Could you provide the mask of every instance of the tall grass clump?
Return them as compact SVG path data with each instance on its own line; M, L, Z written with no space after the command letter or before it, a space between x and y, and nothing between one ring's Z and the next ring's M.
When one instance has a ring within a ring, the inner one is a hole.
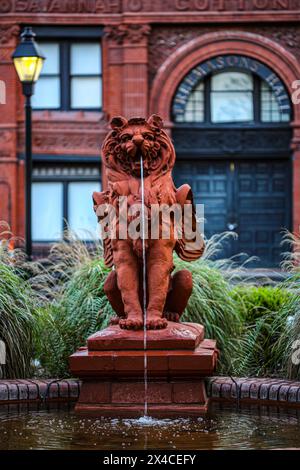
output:
M187 307L181 321L187 321L204 324L205 332L207 338L215 339L220 352L220 359L218 372L223 373L232 373L234 369L234 357L237 353L238 347L238 339L241 329L241 321L233 299L231 296L231 286L219 270L207 261L202 261L201 259L191 264L176 260L176 268L182 269L183 268L189 269L192 273L193 279L193 291Z
M282 333L274 345L273 349L275 354L281 357L282 369L282 374L289 379L300 379L300 291L300 233L294 233L286 232L284 242L289 247L289 251L285 255L285 259L281 266L287 272L287 278L284 282L285 287L291 294L290 301L283 306L283 313L287 319Z
M0 270L0 339L2 343L2 355L4 351L3 344L6 352L5 364L0 365L0 376L7 378L24 378L30 376L31 372L31 361L33 354L33 333L35 321L36 306L34 299L34 294L26 278L24 266L25 266L25 258L21 251L12 249L12 246L14 241L7 226L1 223L0 234Z
M65 240L54 245L49 256L41 270L32 280L35 289L39 290L42 305L39 310L35 333L35 344L36 354L46 375L58 377L69 375L68 364L68 357L80 346L84 345L88 336L100 329L107 327L112 311L103 289L104 282L109 271L104 265L102 254L102 247L100 243L89 245L79 240L73 235L69 233L65 235Z
M177 256L175 262L176 270L181 269L187 269L191 271L193 278L193 291L182 320L202 323L205 327L205 333L207 338L214 338L217 342L217 346L220 351L220 358L217 373L228 374L234 373L236 367L235 362L240 346L239 339L242 329L242 324L239 310L236 301L231 294L233 281L237 283L246 272L246 266L248 259L245 254L245 261L243 265L239 265L232 259L218 259L224 243L228 242L233 233L222 233L224 234L215 235L206 241L206 249L203 257L196 261L191 263L182 262Z

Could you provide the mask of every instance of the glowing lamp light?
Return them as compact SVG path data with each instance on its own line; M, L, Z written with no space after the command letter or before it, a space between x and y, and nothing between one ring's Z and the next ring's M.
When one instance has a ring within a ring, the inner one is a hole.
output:
M44 59L40 57L18 57L14 59L14 64L18 75L21 82L28 82L35 83L38 79L40 75L42 68Z
M24 84L34 84L38 79L40 75L43 65L45 58L34 39L35 35L30 27L26 27L21 35L21 40L12 56L15 67L20 80Z

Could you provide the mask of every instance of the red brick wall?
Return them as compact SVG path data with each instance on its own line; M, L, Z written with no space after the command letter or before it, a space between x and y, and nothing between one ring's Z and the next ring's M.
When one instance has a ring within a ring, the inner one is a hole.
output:
M118 114L129 116L144 115L157 110L157 104L150 109L150 99L153 95L158 71L179 48L208 33L240 31L252 33L272 40L275 44L283 47L282 56L293 57L287 76L300 79L300 0L241 0L216 0L212 2L203 2L180 0L165 1L135 0L90 1L72 2L72 8L66 2L48 2L48 12L43 10L41 1L14 1L0 2L0 78L7 83L7 104L0 107L0 219L7 219L16 235L22 235L24 230L23 165L17 158L17 152L23 153L24 143L23 98L10 57L15 47L20 24L104 25L106 34L103 40L103 84L104 108L103 113L81 113L35 112L33 122L33 149L35 153L90 155L99 155L100 146L107 129L107 122L110 116ZM294 125L293 149L294 153L294 226L296 230L300 224L300 126L298 117ZM163 95L160 100L162 106L165 100ZM163 82L155 86L163 88Z
M237 31L241 30L251 32L271 39L281 45L290 52L300 61L300 25L288 25L282 24L280 27L267 24L253 25L232 25L213 25L209 26L199 25L155 25L152 27L151 34L149 38L149 81L151 84L158 69L169 56L177 49L181 46L198 37L209 32L228 31Z

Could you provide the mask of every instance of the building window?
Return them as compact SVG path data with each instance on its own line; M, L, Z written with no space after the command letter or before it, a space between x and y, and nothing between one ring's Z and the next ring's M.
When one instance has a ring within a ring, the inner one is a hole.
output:
M183 116L179 115L177 121L178 122L200 122L204 121L204 106L205 102L204 95L204 84L202 80L195 88L189 97L186 106L185 111Z
M59 44L55 43L43 43L42 48L44 54L46 58L41 75L35 87L35 92L32 98L33 107L37 109L41 108L54 109L58 109L61 105L61 101L60 97L61 93L60 86L61 88L60 63Z
M99 169L95 166L74 166L64 167L58 166L35 167L33 173L34 177L32 187L32 236L34 242L51 242L63 239L63 231L68 227L81 239L88 241L97 238L97 219L93 209L92 196L92 192L101 190Z
M225 71L213 74L198 82L187 98L183 112L175 113L174 120L179 123L208 123L215 124L238 123L272 123L289 122L291 117L288 109L280 108L280 104L274 92L270 86L258 76L251 73L232 70ZM183 90L182 93L188 93Z
M210 96L211 118L212 123L241 122L253 121L254 117L253 108L253 93L254 89L252 76L248 74L239 72L226 72L211 76L211 91Z
M35 92L32 103L34 109L81 110L100 110L102 107L102 81L101 46L99 42L66 40L61 41L39 41L39 44L46 58L41 75L36 85Z
M63 199L63 187L62 183L48 182L40 182L42 183L35 182L32 186L32 237L34 241L40 241L42 242L51 240L54 241L61 239L62 231L63 209L62 201Z
M282 113L280 110L279 104L273 91L269 85L265 82L262 82L261 85L261 118L262 122L288 122L290 119L289 113Z

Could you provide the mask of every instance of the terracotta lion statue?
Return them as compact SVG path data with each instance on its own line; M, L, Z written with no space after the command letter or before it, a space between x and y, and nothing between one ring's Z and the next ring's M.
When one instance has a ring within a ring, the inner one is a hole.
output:
M126 197L127 209L136 204L144 202L147 229L151 222L150 207L170 207L177 203L182 210L187 204L192 205L192 226L197 232L197 224L191 188L186 184L176 189L171 174L175 161L175 151L169 136L163 129L163 122L159 116L153 115L147 120L140 118L133 118L128 120L123 117L115 117L110 121L111 130L103 143L102 154L107 180L107 191L93 193L94 209L101 223L109 211L106 207L114 207L115 220L109 223L115 225L117 236L104 236L104 258L107 266L113 268L106 280L104 286L105 292L117 316L111 321L124 329L140 329L144 327L144 317L146 317L146 329L161 329L166 327L168 321L178 321L185 309L192 291L192 274L187 270L177 271L174 275L173 250L182 260L189 261L197 259L203 254L204 244L202 237L196 248L188 244L183 221L179 237L175 233L173 220L170 216L169 230L170 234L167 239L162 236L162 225L159 221L159 236L154 239L149 237L137 237L132 238L119 235L121 214L120 209L120 197ZM143 310L143 268L147 278L146 316ZM99 208L106 208L99 213ZM134 214L129 220L134 220ZM103 233L108 230L107 225ZM143 173L143 185L141 178Z

